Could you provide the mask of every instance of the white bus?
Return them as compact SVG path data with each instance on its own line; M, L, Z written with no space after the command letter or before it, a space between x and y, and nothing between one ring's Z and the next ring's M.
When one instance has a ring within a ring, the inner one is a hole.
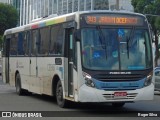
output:
M126 103L142 100L152 100L154 95L154 85L152 45L149 26L146 17L137 13L116 12L106 11L85 11L81 12L78 12L41 20L24 26L6 30L4 36L3 61L3 79L5 83L15 86L18 94L21 95L27 91L39 94L44 94L52 96L56 96L57 104L61 107L65 107L68 105L68 101L79 102L103 102L112 103L114 106L121 107Z

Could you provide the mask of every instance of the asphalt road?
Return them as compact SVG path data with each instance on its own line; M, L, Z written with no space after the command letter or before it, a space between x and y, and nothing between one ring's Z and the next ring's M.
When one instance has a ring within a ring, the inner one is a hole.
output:
M155 96L153 101L142 101L134 103L130 103L126 104L123 108L113 108L111 105L107 104L71 104L70 108L60 108L56 103L55 99L51 97L47 96L43 96L35 94L28 95L24 96L19 96L16 94L15 87L12 87L3 83L1 79L0 82L0 112L7 111L11 111L26 112L24 111L33 112L42 112L42 115L46 115L54 117L56 120L59 119L72 120L76 118L77 119L81 119L82 117L88 120L92 119L93 120L97 120L109 118L114 120L116 119L120 119L124 120L129 118L130 119L135 119L131 117L136 117L136 119L142 119L143 119L145 114L144 113L152 115L159 115L159 117L152 117L152 120L156 119L160 119L160 92L156 92ZM147 117L144 119L151 119L151 117ZM142 117L138 117L138 113L140 116ZM47 119L52 119L48 117L47 117ZM150 113L154 113L155 114L150 114Z

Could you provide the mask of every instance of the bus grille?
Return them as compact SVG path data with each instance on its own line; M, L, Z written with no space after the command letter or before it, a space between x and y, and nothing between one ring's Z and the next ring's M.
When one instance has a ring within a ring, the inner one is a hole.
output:
M108 100L127 100L125 99L131 100L136 98L137 94L138 93L128 93L127 96L123 97L114 97L114 94L103 94L103 98L104 97Z
M137 74L131 75L115 75L101 74L97 74L99 75L95 75L94 78L96 78L96 79L104 82L105 81L129 81L127 80L133 81L142 79L146 76Z

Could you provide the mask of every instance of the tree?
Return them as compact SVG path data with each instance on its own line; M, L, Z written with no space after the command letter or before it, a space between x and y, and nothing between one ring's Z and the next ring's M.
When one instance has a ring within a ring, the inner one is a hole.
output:
M16 27L18 20L18 13L16 9L12 6L8 4L0 3L0 45L2 42L2 37L4 33L5 30L8 29L15 27Z
M134 11L137 12L144 14L146 14L147 17L150 24L151 24L153 33L154 33L155 39L156 54L155 55L155 63L156 67L158 65L157 61L160 56L160 54L158 44L158 38L160 34L160 17L156 16L159 15L160 15L159 10L160 12L160 0L132 0L131 2L134 8Z

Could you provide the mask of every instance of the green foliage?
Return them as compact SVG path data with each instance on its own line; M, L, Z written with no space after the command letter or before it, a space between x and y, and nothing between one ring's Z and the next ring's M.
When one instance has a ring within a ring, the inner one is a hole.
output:
M157 17L155 21L155 25L154 25L159 32L160 30L160 17Z
M152 27L152 30L154 34L155 38L156 54L155 61L157 66L157 61L159 57L160 54L158 46L158 37L160 33L160 17L156 16L153 15L160 15L160 0L132 0L131 2L134 8L135 12L140 12L138 13L146 14L147 16L147 18Z
M154 13L158 15L160 15L160 0L155 0L155 4L154 5L155 9Z
M0 35L0 41L2 41L3 36Z
M143 13L144 8L151 3L151 0L132 0L131 3L133 5L135 13L136 12Z
M16 9L12 6L7 4L1 3L0 4L0 48L1 50L1 46L3 41L3 37L2 37L4 33L5 30L8 29L15 27L16 27L18 20L18 13Z
M145 14L160 15L160 0L132 0L131 3L133 5L134 9L134 11L140 13ZM157 17L149 15L148 17L147 15L148 20L152 26L153 30L153 31L157 30L157 24L155 24Z
M137 4L139 0L132 0L131 3L134 8L136 8Z
M0 51L2 47L3 38L4 37L0 35Z
M15 27L17 25L18 17L18 13L16 9L12 6L7 4L1 3L0 4L0 35L3 35L5 30L11 28Z

